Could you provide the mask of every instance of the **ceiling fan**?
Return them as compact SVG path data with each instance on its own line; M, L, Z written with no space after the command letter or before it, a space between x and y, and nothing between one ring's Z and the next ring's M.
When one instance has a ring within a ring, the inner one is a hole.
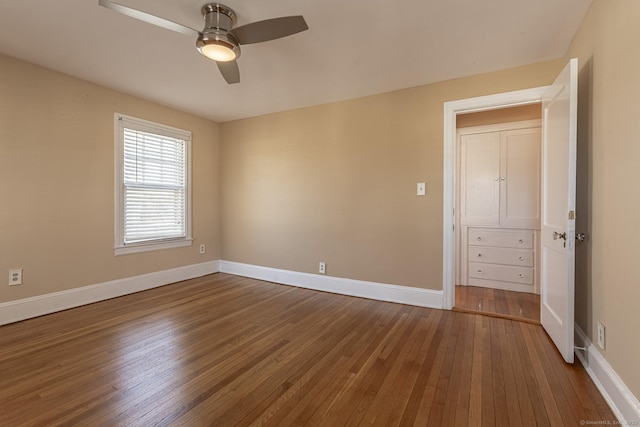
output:
M289 16L264 20L233 28L237 18L236 13L230 8L220 3L207 3L201 9L205 23L203 31L199 31L175 22L107 0L99 0L99 5L136 19L170 30L196 37L196 47L201 54L215 61L220 72L228 84L239 83L240 78L238 65L236 61L241 52L240 45L264 42L292 35L309 29L303 16Z

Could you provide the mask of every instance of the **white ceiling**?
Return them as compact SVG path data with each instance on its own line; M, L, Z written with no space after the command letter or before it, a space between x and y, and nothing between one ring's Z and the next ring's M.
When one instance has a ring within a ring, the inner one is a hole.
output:
M0 52L112 88L220 122L358 97L562 57L592 0L403 0L392 3L386 0L224 0L238 15L237 26L267 18L302 14L310 27L309 31L266 43L244 46L239 60L241 83L228 86L219 73L215 64L198 53L193 39L122 15L99 6L97 0L1 0L0 5ZM117 0L123 4L201 30L204 22L199 9L207 0Z

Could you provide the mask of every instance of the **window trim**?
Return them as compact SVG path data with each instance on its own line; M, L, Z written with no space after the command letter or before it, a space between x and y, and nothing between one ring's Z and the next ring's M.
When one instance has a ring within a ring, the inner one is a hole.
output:
M114 250L116 256L151 251L190 246L193 240L192 233L192 148L191 133L192 132L122 114L115 112L114 117L115 151L115 205ZM185 212L186 234L185 238L163 239L125 244L124 239L124 127L125 122L136 130L147 132L184 140L186 145L186 189Z

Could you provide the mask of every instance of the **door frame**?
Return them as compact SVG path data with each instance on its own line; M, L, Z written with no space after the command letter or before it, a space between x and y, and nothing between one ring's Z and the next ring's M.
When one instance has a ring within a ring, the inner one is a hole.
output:
M455 223L456 179L456 116L459 114L477 112L540 103L544 94L549 86L543 86L534 88L446 102L444 104L444 153L443 194L443 308L450 310L454 307L455 299L456 241L454 227Z

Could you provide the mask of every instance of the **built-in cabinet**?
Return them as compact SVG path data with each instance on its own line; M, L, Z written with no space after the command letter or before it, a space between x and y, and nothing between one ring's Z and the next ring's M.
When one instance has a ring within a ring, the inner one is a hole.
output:
M458 130L459 166L458 207L458 233L460 241L459 264L459 280L462 284L528 292L538 292L538 257L540 214L541 129L539 120L461 129Z

